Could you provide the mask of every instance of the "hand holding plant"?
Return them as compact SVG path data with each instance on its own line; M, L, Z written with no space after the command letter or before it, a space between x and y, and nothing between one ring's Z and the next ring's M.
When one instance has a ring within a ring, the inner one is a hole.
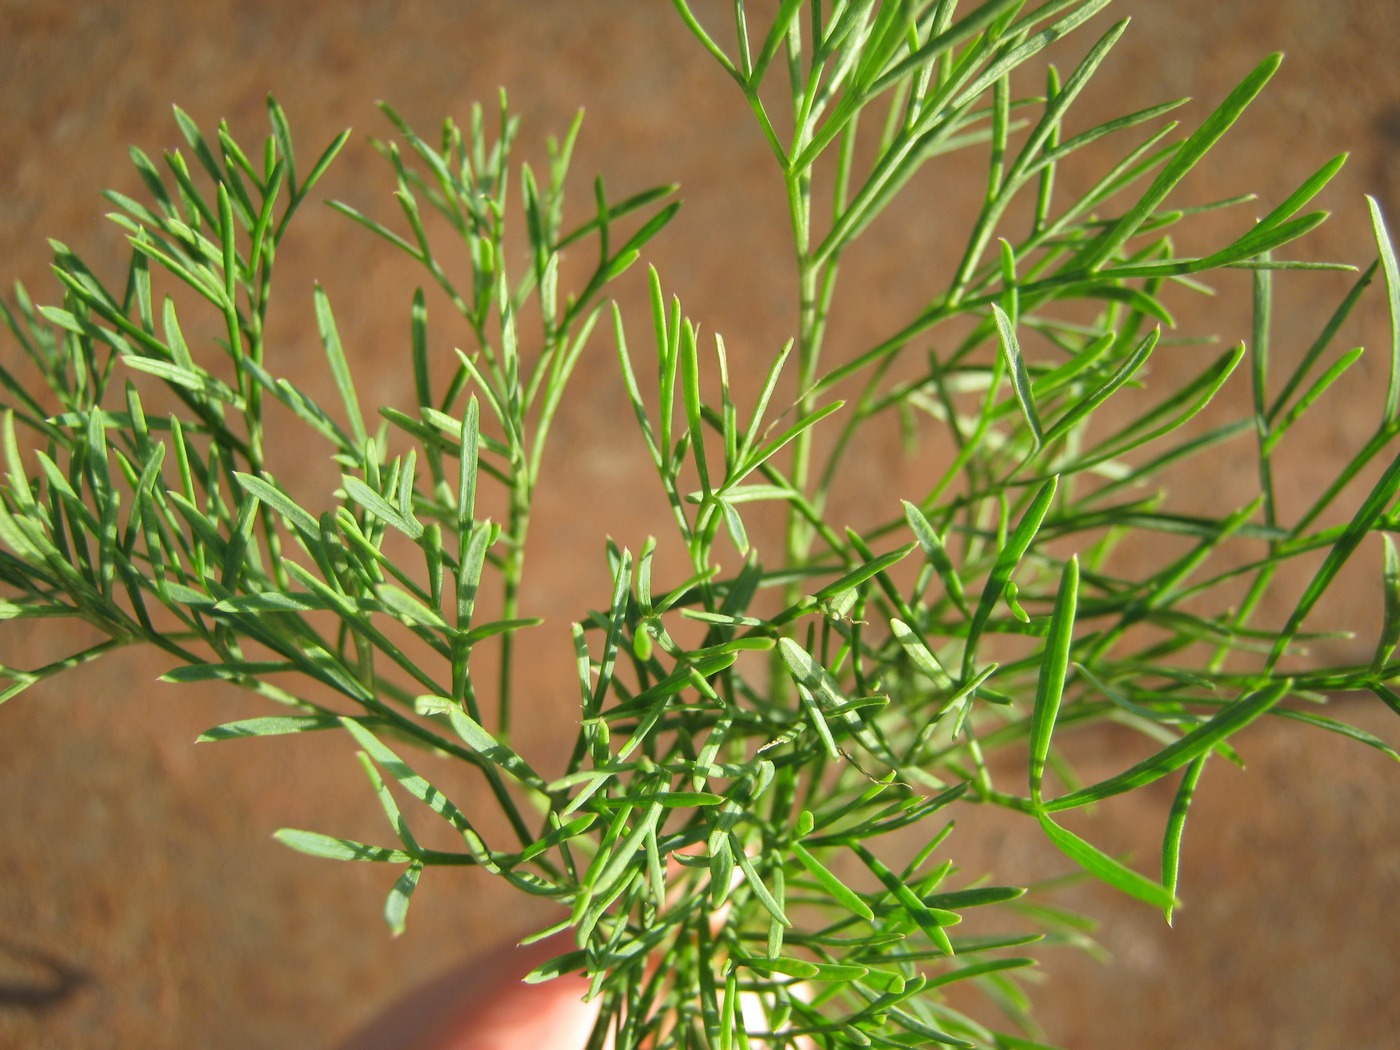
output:
M346 139L343 135L307 166L275 101L262 147L246 151L223 125L209 136L177 110L190 155L134 156L150 200L111 195L133 255L119 288L55 245L63 304L37 308L22 288L5 318L45 390L7 370L0 564L7 618L77 617L104 640L47 667L7 669L3 698L126 644L152 644L171 658L170 682L232 681L282 709L210 728L206 741L342 730L350 735L393 835L387 846L287 828L278 837L305 853L396 868L385 917L400 932L423 873L441 865L476 865L554 907L536 941L565 942L525 978L535 984L582 972L599 1016L587 1046L1034 1046L945 994L955 985L977 986L1022 1033L1035 1033L1019 977L1067 927L1018 872L961 872L952 857L988 805L1026 815L1073 866L1173 915L1182 836L1196 784L1210 759L1239 760L1229 738L1265 714L1340 733L1395 755L1383 742L1320 711L1337 692L1363 692L1399 712L1400 564L1388 537L1400 484L1400 275L1378 207L1371 205L1378 254L1287 375L1269 367L1273 282L1334 265L1290 259L1293 244L1324 218L1303 210L1342 165L1334 158L1232 240L1198 256L1177 253L1173 194L1266 84L1279 59L1263 61L1191 132L1178 136L1163 104L1070 134L1066 119L1126 26L1101 27L1071 70L1030 70L1045 49L1099 14L1107 0L783 4L761 17L739 0L724 34L676 0L677 13L745 98L782 174L798 294L793 338L761 370L755 398L739 398L722 337L710 344L652 270L648 337L607 295L678 209L667 186L615 201L599 179L586 209L564 207L575 122L538 172L511 157L518 124L505 102L428 142L386 106L396 138L383 144L401 214L393 220L334 205L417 265L456 326L448 341L423 289L409 305L414 403L365 412L328 295L311 302L338 403L326 406L282 376L265 325L281 239ZM529 708L514 686L515 636L538 622L522 604L531 519L550 433L584 353L605 362L608 340L676 532L636 547L585 540L579 555L606 558L612 588L573 625L578 734L565 767L544 769L516 747L512 727ZM960 152L987 164L986 190L947 284L872 345L838 353L826 345L844 258L921 169ZM1331 345L1343 321L1378 274L1391 307L1390 373L1373 436L1301 514L1280 507L1274 480L1295 424L1362 355ZM1153 386L1152 363L1170 347L1171 302L1223 268L1253 274L1254 331L1173 390ZM1307 662L1308 616L1351 558L1376 556L1385 612L1369 662L1327 667ZM1071 831L1066 813L1173 776L1178 787L1151 876ZM834 517L835 494L861 484L860 435L896 418L927 482L858 530ZM1163 480L1226 449L1257 463L1258 498L1207 516L1174 510ZM1137 730L1152 750L1114 775L1084 783L1064 742L1077 728L1107 721ZM292 426L321 445L341 476L333 491L291 492L270 464ZM1111 141L1122 151L1078 197L1060 190L1056 173ZM1125 544L1172 536L1174 554L1147 568L1120 555ZM476 772L470 798L436 786L445 761ZM1230 396L1247 405L1235 420L1202 428L1203 409ZM1000 932L962 935L959 922L983 910ZM195 311L216 321L216 339L189 337ZM1014 782L998 773L997 752L1024 756ZM1353 481L1375 478L1357 506L1342 504ZM423 819L446 826L450 848L420 832ZM1307 567L1299 594L1280 585L1295 564ZM484 832L483 809L500 810L504 835Z

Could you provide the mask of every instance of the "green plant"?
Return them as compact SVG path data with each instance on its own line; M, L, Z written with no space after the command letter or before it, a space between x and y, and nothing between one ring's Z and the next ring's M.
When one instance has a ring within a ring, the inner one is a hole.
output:
M1309 266L1271 257L1322 220L1301 211L1341 165L1335 159L1225 248L1187 259L1173 250L1168 195L1258 93L1278 62L1267 60L1191 135L1173 141L1163 105L1072 135L1060 131L1073 102L1124 28L1108 29L1067 76L1023 85L1026 65L1106 3L912 3L780 4L720 47L679 0L676 8L747 98L784 175L800 298L794 342L773 359L752 411L731 399L722 342L715 373L692 324L651 275L656 388L606 291L675 212L662 189L613 203L598 182L591 209L567 222L562 195L576 124L540 176L511 163L512 116L490 131L483 112L431 145L391 114L401 230L342 209L423 266L472 339L442 382L449 342L429 334L425 293L412 303L415 405L383 408L367 428L326 295L313 303L341 406L329 411L283 378L263 336L278 244L345 137L300 173L283 113L271 103L272 136L250 158L222 126L211 140L177 111L191 159L172 153L165 172L135 151L150 202L113 197L134 252L120 292L56 245L64 304L36 309L22 289L6 319L49 392L1 372L10 403L0 534L7 617L81 617L106 640L55 665L7 674L6 698L75 664L140 641L171 655L171 681L230 680L290 709L210 729L208 740L346 729L399 840L388 848L292 830L282 839L307 852L401 868L385 912L397 930L426 867L473 863L566 908L580 948L538 974L588 969L618 1044L744 1045L733 1008L742 990L763 1000L774 1046L808 1035L825 1045L1025 1045L944 1001L945 987L967 980L1028 1025L1017 978L1049 913L1022 907L1023 879L985 886L948 860L988 803L1024 813L1088 872L1171 913L1176 857L1193 789L1209 756L1234 757L1227 737L1266 712L1378 742L1316 712L1328 694L1365 689L1398 710L1392 654L1400 629L1400 568L1384 543L1385 618L1369 665L1319 668L1296 656L1308 613L1368 533L1390 530L1398 488L1399 337L1375 435L1295 520L1279 513L1272 478L1291 426L1360 356L1332 350L1333 335L1380 268L1397 318L1394 251L1373 209L1380 255L1282 382L1267 369L1272 272ZM533 622L519 605L531 508L549 429L598 321L607 326L689 568L652 585L672 541L606 552L614 588L575 628L582 725L566 769L539 771L511 747L513 635ZM925 162L964 148L989 159L987 191L947 287L876 346L835 360L822 349L842 256ZM1255 333L1126 421L1110 413L1145 384L1171 294L1226 266L1254 273ZM826 510L834 488L860 479L851 455L863 426L893 414L912 442L937 430L955 449L931 484L861 534L839 528ZM1166 817L1160 882L1072 835L1056 815L1181 771L1177 805ZM1224 448L1250 448L1259 465L1260 498L1211 518L1174 513L1157 489L1169 471ZM1083 786L1058 745L1070 728L1110 720L1139 729L1155 751L1116 777ZM343 475L336 491L289 493L275 481L269 426L318 434ZM1149 128L1080 199L1058 200L1054 173L1096 141ZM485 798L451 802L433 784L443 756L475 768L510 828L505 839L480 832ZM1116 554L1123 541L1160 532L1186 538L1182 552L1145 572ZM399 806L408 797L453 829L452 849L421 846ZM1245 419L1201 429L1198 415L1228 383L1252 393ZM956 937L955 919L972 907L993 910L1016 928L1002 937ZM1277 624L1257 613L1296 563L1310 576ZM989 753L1025 753L1025 781L994 780ZM185 338L194 310L215 319L221 338ZM1361 505L1338 512L1349 482L1374 481ZM523 273L506 272L521 234L530 260Z

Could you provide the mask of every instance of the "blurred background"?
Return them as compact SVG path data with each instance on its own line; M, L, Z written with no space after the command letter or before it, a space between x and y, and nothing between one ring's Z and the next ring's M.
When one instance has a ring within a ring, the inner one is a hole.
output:
M67 3L0 0L0 278L24 280L39 301L57 301L44 238L59 238L118 281L126 251L100 191L141 192L125 150L136 143L153 156L182 144L169 110L177 102L208 132L224 117L245 146L265 136L265 96L282 101L305 159L349 123L356 131L320 193L393 221L392 177L366 139L390 131L374 102L385 99L424 133L508 89L529 158L583 106L588 113L574 159L576 216L586 208L594 172L617 197L657 183L680 182L683 211L646 254L693 318L726 336L733 360L766 356L791 334L793 290L780 176L741 98L662 0L473 0L464 3L230 0ZM264 1048L329 1045L417 981L556 917L473 872L428 873L401 938L391 939L380 912L394 872L302 858L272 841L272 830L289 825L380 841L382 820L347 737L191 746L204 728L260 710L248 697L156 683L162 666L131 652L30 691L0 709L0 1046ZM1213 764L1188 827L1176 929L1139 904L1081 885L1060 898L1099 917L1108 965L1065 949L1034 993L1047 1040L1071 1047L1391 1047L1400 1028L1400 943L1393 910L1400 893L1400 824L1395 763L1382 754L1296 725L1268 722L1240 738L1249 771ZM1269 51L1288 53L1280 74L1180 194L1183 205L1256 191L1261 215L1336 152L1353 155L1322 201L1335 218L1298 247L1301 255L1367 264L1374 255L1363 194L1373 194L1400 228L1400 7L1389 0L1120 0L1055 54L1068 66L1119 16L1135 21L1079 105L1076 127L1182 94L1198 99L1184 115L1191 127ZM631 498L628 479L648 469L618 382L609 337L600 334L575 383L586 412L561 421L526 602L558 629L604 599L603 535L634 547L666 526L659 503ZM313 280L328 290L365 399L408 400L408 302L420 275L362 230L323 206L307 210L279 257L281 287L270 352L312 371L320 354L310 305ZM863 345L936 283L961 226L957 207L986 177L976 161L938 170L872 233L881 248L845 276L849 316L833 345ZM1324 409L1291 476L1302 494L1327 483L1338 457L1370 434L1387 328L1375 294L1343 338L1375 347L1370 365ZM572 737L569 652L549 633L521 685L539 704L518 735L526 754L547 756ZM1276 340L1283 355L1302 353L1347 284L1325 275L1279 280ZM1142 845L1138 864L1149 867L1171 788L1101 807L1095 841ZM1173 302L1183 325L1243 339L1249 324L1247 280L1212 300ZM993 822L970 847L989 863L1058 871L1018 825ZM0 624L0 658L29 666L70 650L81 637ZM1396 742L1394 720L1371 699L1342 699L1349 718ZM877 461L866 498L897 499L903 470ZM1232 463L1187 490L1186 500L1224 498ZM644 274L636 267L621 291L639 334ZM1361 583L1375 579L1380 546L1366 545ZM1102 737L1104 771L1120 768L1109 733ZM1373 593L1345 593L1354 609L1376 607Z

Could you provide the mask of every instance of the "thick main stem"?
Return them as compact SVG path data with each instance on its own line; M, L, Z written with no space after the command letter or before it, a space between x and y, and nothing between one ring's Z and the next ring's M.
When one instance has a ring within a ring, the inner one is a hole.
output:
M819 323L818 296L820 265L813 262L810 251L810 176L804 172L788 176L787 186L798 275L799 299L799 318L797 344L798 369L795 414L799 418L812 410L813 392L819 365L822 328ZM788 566L796 567L805 562L811 545L812 530L807 521L794 509L789 509L785 554ZM812 430L808 429L798 434L793 443L792 484L797 491L804 493L810 476ZM814 504L820 512L821 493L810 496ZM789 594L789 604L799 596L795 592Z

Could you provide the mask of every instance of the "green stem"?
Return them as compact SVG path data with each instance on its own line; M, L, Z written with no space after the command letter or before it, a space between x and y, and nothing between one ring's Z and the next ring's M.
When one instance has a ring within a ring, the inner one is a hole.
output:
M512 491L506 533L507 548L502 565L503 594L502 619L509 620L518 618L520 586L522 582L526 540L530 522L531 486L527 478L518 480ZM502 740L509 739L514 650L514 632L507 631L501 637L498 685L498 731Z
M789 206L798 272L799 296L799 330L796 350L798 364L796 414L800 417L812 410L814 401L813 386L816 381L820 358L822 326L819 322L818 299L820 268L810 257L810 175L798 172L787 180ZM789 515L786 548L787 564L797 566L804 562L810 546L811 532L804 519L794 512ZM791 479L794 489L800 493L805 493L810 474L812 433L810 429L802 432L793 440L793 461ZM820 497L814 497L814 503L820 506Z

